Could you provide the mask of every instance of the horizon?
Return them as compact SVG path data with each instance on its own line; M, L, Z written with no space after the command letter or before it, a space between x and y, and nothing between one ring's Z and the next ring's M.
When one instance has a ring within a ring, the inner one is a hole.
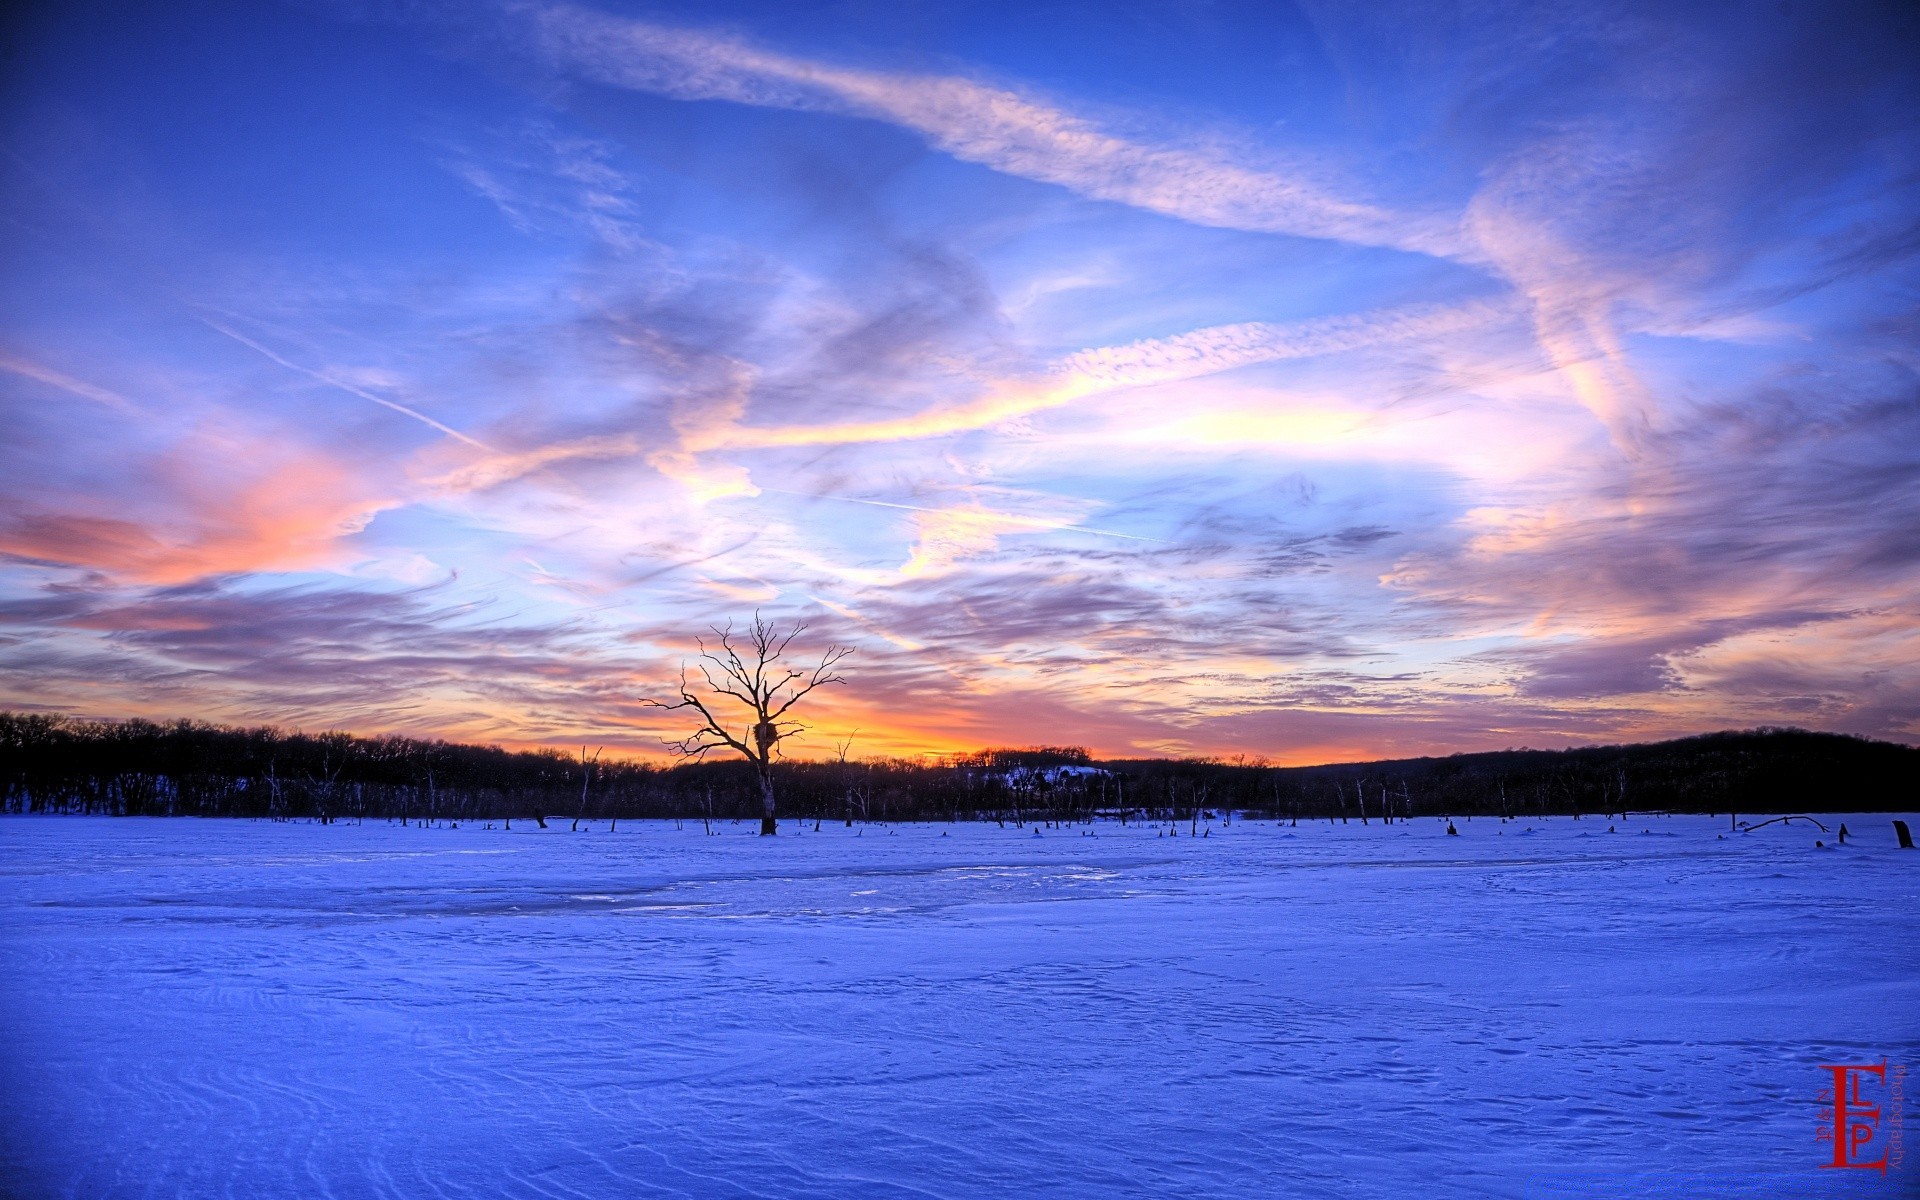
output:
M814 766L832 765L838 762L932 767L958 765L956 760L1004 754L1083 756L1090 765L1136 762L1191 764L1281 770L1390 765L1395 763L1469 756L1532 753L1561 754L1584 750L1627 750L1722 738L1803 735L1841 738L1868 744L1920 750L1910 743L1794 726L1757 726L1752 728L1708 730L1648 741L1583 742L1552 746L1517 745L1395 758L1296 761L1276 760L1263 755L1200 756L1103 756L1083 746L1071 744L983 745L967 750L896 755L863 755L851 752L844 758L781 755L780 763ZM405 734L369 734L341 728L309 729L270 725L225 725L184 718L170 720L67 717L61 714L10 712L0 708L0 718L38 717L89 724L147 723L163 731L184 724L212 732L314 739L342 736L366 743L384 738L412 738ZM649 755L601 757L594 746L596 764L672 769L684 766L736 765L744 770L750 765L736 756L684 757L661 751ZM417 741L438 742L451 748L558 757L572 761L589 748L546 744L519 745L495 742L464 742L435 738L413 738Z
M1747 13L1631 4L1597 12L1271 5L1046 7L714 4L45 5L15 15L0 117L0 188L11 229L0 272L0 707L77 717L330 728L521 749L585 743L652 759L686 723L654 709L707 627L756 614L810 626L796 649L852 644L848 685L808 698L815 754L852 735L865 755L908 758L1043 741L1085 746L1097 759L1261 756L1283 767L1660 740L1776 725L1920 745L1920 115L1912 16L1872 3Z

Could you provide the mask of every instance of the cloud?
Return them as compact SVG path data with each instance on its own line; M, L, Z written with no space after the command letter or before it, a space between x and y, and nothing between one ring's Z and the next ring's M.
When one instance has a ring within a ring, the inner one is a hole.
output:
M1012 91L953 76L921 75L841 67L764 50L735 38L626 19L572 5L527 9L546 54L563 67L605 83L685 100L721 100L748 105L872 118L912 130L957 159L1200 225L1321 238L1449 256L1466 249L1451 221L1403 214L1337 196L1296 171L1286 173L1240 165L1225 155L1179 146L1143 144L1108 133L1083 117Z
M636 665L611 656L605 646L583 654L580 628L563 623L513 621L497 607L441 585L395 591L308 584L264 588L210 579L192 584L146 589L70 589L0 604L0 625L34 632L35 637L0 660L0 693L15 703L88 695L92 686L111 679L120 689L119 712L163 713L189 711L210 719L347 728L370 732L419 732L490 739L508 733L517 744L537 742L546 728L572 729L605 713L635 687Z
M1626 289L1562 242L1539 221L1513 210L1497 192L1489 189L1475 199L1469 225L1492 260L1528 296L1537 342L1548 362L1564 378L1573 396L1605 426L1617 450L1630 457L1638 457L1651 433L1655 412L1654 400L1629 361L1615 313L1620 292Z
M908 560L901 569L901 574L909 578L944 573L963 560L991 552L1005 535L1070 527L1072 520L1064 519L1051 523L989 509L977 503L916 512L914 519L916 538Z
M494 452L429 477L427 483L436 490L452 493L484 491L553 465L585 459L606 459L630 457L642 452L643 444L635 435L605 435L546 445L519 452Z
M613 164L619 147L601 139L563 132L549 121L535 121L519 128L504 150L497 145L466 143L446 146L444 166L498 209L515 229L530 235L583 231L619 255L660 254L665 248L646 234L632 180Z
M78 397L89 400L121 413L130 414L137 411L134 405L119 394L87 383L33 362L0 352L0 370L39 382Z
M686 453L903 441L939 437L986 428L1113 391L1203 377L1252 365L1333 354L1382 343L1438 337L1471 329L1502 318L1506 311L1497 303L1475 302L1454 306L1431 306L1337 317L1286 325L1252 322L1198 330L1174 336L1082 351L1058 361L1042 377L993 384L979 399L896 418L823 425L750 426L733 419L744 408L703 410L700 426L682 433Z
M744 466L712 459L721 453L857 445L933 439L985 429L1123 389L1178 382L1262 364L1338 354L1373 346L1434 341L1512 319L1512 309L1498 301L1471 301L1346 315L1290 324L1247 322L1077 352L1058 360L1037 376L992 383L975 399L899 417L837 423L765 425L745 423L753 398L764 391L778 395L796 385L770 378L732 355L629 333L629 341L664 359L663 372L672 391L666 419L674 440L629 433L594 434L518 451L498 452L425 471L430 486L448 492L483 491L547 467L584 459L616 459L645 453L649 465L681 486L694 503L760 493ZM1356 418L1351 412L1279 413L1270 411L1197 413L1176 428L1158 429L1153 436L1177 435L1196 444L1249 439L1327 440L1352 432Z
M1013 534L1068 531L1138 542L1150 542L1157 539L1085 525L1081 519L1092 506L1055 497L1003 495L997 498L1003 505L1009 501L1023 502L1029 512L1006 511L982 503L981 489L969 488L970 496L966 503L934 507L852 497L785 492L781 489L763 489L812 499L855 504L911 513L916 536L907 561L900 569L900 577L909 578L942 573L964 560L993 552L1003 537Z
M358 475L325 454L227 431L202 429L160 456L137 465L140 506L124 517L114 493L72 498L65 506L48 507L48 498L12 497L0 517L0 556L32 563L89 570L132 582L168 584L230 573L308 569L344 563L342 540L364 529L376 514L399 501L370 491Z
M1870 370L1838 384L1848 403L1815 393L1747 395L1740 404L1708 408L1647 444L1643 461L1629 475L1562 483L1562 500L1548 505L1470 508L1455 525L1452 545L1431 536L1405 553L1385 577L1460 638L1497 636L1508 644L1474 658L1510 665L1517 696L1548 703L1628 697L1653 711L1701 714L1750 723L1768 718L1732 680L1753 678L1755 658L1763 653L1777 674L1769 689L1779 695L1833 692L1828 671L1800 647L1815 646L1860 681L1890 645L1920 629L1920 489L1920 416L1910 379ZM1869 723L1865 712L1827 706L1844 729L1884 735L1902 730ZM1901 711L1900 689L1913 683L1883 678L1874 685L1888 711Z

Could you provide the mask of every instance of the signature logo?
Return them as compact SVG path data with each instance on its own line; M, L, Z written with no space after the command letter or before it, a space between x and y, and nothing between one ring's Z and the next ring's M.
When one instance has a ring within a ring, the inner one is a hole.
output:
M1884 1060L1878 1064L1823 1064L1820 1069L1830 1074L1830 1084L1822 1088L1817 1100L1825 1107L1818 1141L1832 1144L1832 1160L1821 1163L1822 1168L1877 1170L1884 1176L1889 1166L1899 1167L1903 1153L1904 1066L1889 1067ZM1883 1119L1889 1124L1888 1136L1876 1142ZM1879 1149L1878 1158L1866 1157Z

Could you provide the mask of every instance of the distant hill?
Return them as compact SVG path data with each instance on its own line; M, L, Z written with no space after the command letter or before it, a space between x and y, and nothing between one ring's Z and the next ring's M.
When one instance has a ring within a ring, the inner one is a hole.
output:
M1920 800L1920 748L1847 736L1788 729L1760 729L1633 745L1493 752L1295 768L1194 759L1095 760L1075 746L986 750L933 763L900 760L788 764L782 769L782 810L798 820L913 819L1074 820L1099 815L1189 820L1204 812L1239 811L1289 818L1369 819L1478 814L1515 816L1660 810L1758 813L1908 810ZM224 727L192 722L89 722L0 711L0 811L445 821L565 818L573 821L657 817L729 819L752 812L751 781L744 764L722 761L666 768L631 761L583 765L560 751L526 752L419 739Z
M1338 787L1405 792L1436 811L1488 812L1607 812L1625 809L1689 811L1884 811L1912 809L1920 798L1920 747L1787 728L1715 733L1655 743L1548 750L1510 750L1447 756L1281 769L1282 791L1291 786L1297 803L1309 804Z

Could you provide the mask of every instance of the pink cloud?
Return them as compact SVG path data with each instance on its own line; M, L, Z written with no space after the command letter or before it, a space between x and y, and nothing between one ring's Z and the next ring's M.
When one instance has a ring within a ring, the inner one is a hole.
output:
M341 541L364 528L377 512L394 504L345 465L321 453L229 433L196 433L156 460L126 471L115 494L77 497L65 504L16 508L0 525L0 555L37 563L93 570L125 582L164 585L230 573L313 569L338 564L346 554Z

